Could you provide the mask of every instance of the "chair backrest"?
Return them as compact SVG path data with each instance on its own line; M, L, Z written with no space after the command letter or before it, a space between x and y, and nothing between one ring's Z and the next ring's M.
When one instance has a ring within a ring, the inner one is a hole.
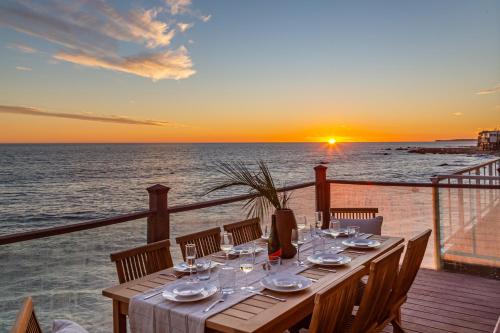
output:
M245 243L261 238L262 234L262 230L260 224L260 220L261 219L257 218L250 219L234 223L224 225L223 229L229 233L232 233L235 245L239 245Z
M360 266L340 279L320 290L315 297L315 303L311 321L309 328L310 333L326 332L333 333L338 333L345 332L345 325L348 321L352 313L358 289L359 282L364 273L364 267Z
M378 212L378 208L330 208L330 212L334 218L353 219L366 219L375 218Z
M386 314L386 309L389 305L389 300L391 296L391 290L396 286L400 257L405 246L401 244L392 250L381 256L373 260L370 266L368 282L364 291L358 311L352 325L351 333L360 333L371 332L372 329L377 326L382 317Z
M392 297L394 302L397 302L406 296L415 279L426 251L427 243L432 231L431 229L428 229L409 240L406 246L406 252L403 261L393 293Z
M220 251L220 241L221 237L220 232L220 227L215 227L210 229L186 235L182 236L176 238L176 241L180 246L182 254L184 260L186 260L185 245L188 244L195 244L197 255L196 257L199 258L210 254L215 253Z
M121 283L127 282L144 276L173 266L173 263L170 251L170 240L164 240L135 248L111 254L111 261L115 262L119 281Z
M382 216L378 216L374 218L364 219L366 218L360 219L348 219L340 218L339 220L342 228L346 228L351 226L355 226L359 227L359 231L362 233L368 233L377 235L381 235L382 231L383 218Z
M10 332L11 333L42 333L42 331L39 324L34 311L33 302L31 296L24 299L22 306L17 315L15 323Z

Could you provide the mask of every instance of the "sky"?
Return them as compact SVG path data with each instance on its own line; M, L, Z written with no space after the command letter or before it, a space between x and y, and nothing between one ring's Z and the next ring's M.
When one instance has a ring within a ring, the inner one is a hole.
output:
M438 139L475 138L479 130L500 128L500 0L347 1L300 1L172 0L140 1L70 0L18 1L2 0L0 6L0 143L115 142L296 142L325 141L332 137L339 141L428 141Z

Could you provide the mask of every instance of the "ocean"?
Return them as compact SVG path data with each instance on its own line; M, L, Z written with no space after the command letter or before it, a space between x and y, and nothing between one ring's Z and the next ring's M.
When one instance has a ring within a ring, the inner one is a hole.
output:
M204 195L220 176L213 169L216 162L240 160L253 165L260 159L267 161L279 185L290 185L314 180L313 167L321 163L328 167L328 177L338 179L410 182L429 182L430 176L450 172L492 159L489 155L454 155L412 154L400 148L475 145L471 142L340 143L333 145L314 143L159 144L40 144L0 145L0 235L84 221L147 209L148 203L146 188L157 183L170 186L169 205L196 202L241 193L236 189ZM101 295L101 290L116 283L115 269L109 258L109 253L145 243L145 220L139 220L118 225L0 247L0 332L7 331L24 296L32 294L43 327L48 331L52 319L65 318L77 321L92 332L111 332L111 302ZM172 237L243 217L241 202L229 205L176 215L171 221ZM314 196L312 188L297 191L296 201L303 211L313 212ZM179 260L179 250L172 244L174 260Z

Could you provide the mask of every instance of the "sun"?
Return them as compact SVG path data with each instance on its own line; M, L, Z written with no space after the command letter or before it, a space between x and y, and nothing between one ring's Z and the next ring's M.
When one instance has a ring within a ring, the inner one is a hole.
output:
M329 138L328 140L328 144L332 145L336 143L336 139L334 138Z

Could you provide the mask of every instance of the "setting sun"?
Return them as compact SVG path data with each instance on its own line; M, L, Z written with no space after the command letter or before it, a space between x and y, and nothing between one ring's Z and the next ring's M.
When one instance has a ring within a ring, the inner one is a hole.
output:
M328 141L329 144L335 144L336 143L336 139L334 138L329 138Z

